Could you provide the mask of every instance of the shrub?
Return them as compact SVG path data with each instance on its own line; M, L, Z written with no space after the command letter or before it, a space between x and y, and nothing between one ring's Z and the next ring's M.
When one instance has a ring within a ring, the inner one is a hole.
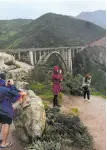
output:
M41 93L41 97L44 99L52 99L52 93L50 92L51 86L51 79L52 67L50 67L47 65L43 66L45 65L38 65L40 66L35 66L35 68L31 71L29 79L29 83L31 84L35 84L36 81L36 83L38 82L42 84L44 84L45 88L39 87L41 88L37 90L38 85L37 84L32 87L35 91L37 94ZM80 75L76 75L75 77L70 73L72 72L68 72L63 74L63 82L61 83L62 87L62 92L67 93L65 94L79 95L83 95L83 94L82 87L81 89L83 77ZM46 92L47 93L50 93L48 94L47 95L46 97ZM42 94L41 92L42 89ZM50 96L51 94L51 98Z
M75 116L79 116L79 112L78 108L71 108L71 114Z
M31 84L31 81L41 82L45 82L46 83L50 80L51 76L51 72L50 72L48 67L43 65L38 65L40 66L35 66L34 68L30 73L29 81Z
M81 122L78 116L65 115L60 113L60 109L57 107L54 108L50 108L46 110L46 115L47 119L46 128L41 138L35 140L35 142L29 148L28 146L28 150L69 150L78 149L92 150L93 148L93 140L87 129Z
M64 86L69 89L67 90L73 95L79 95L77 96L83 95L82 87L82 83L83 77L80 75L76 75L74 78L73 75L70 73L68 73L64 75L64 82L63 86ZM66 92L66 89L65 91L63 87L63 92L67 93Z
M43 142L39 141L35 141L37 142L27 148L27 150L60 150L61 146L61 144L59 143L55 143L51 141L52 142L44 142L46 141Z

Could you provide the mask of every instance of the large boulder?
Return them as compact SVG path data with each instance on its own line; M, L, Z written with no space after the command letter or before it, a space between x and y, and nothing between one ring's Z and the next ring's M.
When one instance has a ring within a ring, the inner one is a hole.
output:
M14 65L7 65L4 63L4 59L2 57L0 60L0 71L4 72L8 72L8 71L18 68Z
M18 89L26 89L28 87L29 83L28 82L24 82L16 81L15 84Z
M10 65L16 64L15 63L15 59L12 55L5 53L0 53L0 60L2 60L3 59L5 64Z
M21 106L17 106L17 108L15 110L15 114L14 123L16 130L17 135L22 141L27 143L31 141L32 140L33 140L37 137L41 137L42 134L45 128L46 118L44 106L40 97L36 96L33 91L29 90L27 92L29 96L31 103L32 104L28 107L24 109L21 108Z
M13 79L15 81L26 81L26 80L28 76L28 72L26 71L22 68L18 68L13 70L8 71L7 76L8 79Z
M4 64L4 62L3 58L0 58L0 71L3 71L7 70L8 66Z

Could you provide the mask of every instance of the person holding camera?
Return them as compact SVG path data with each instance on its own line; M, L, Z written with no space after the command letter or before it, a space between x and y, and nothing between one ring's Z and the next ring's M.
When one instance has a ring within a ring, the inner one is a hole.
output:
M86 99L86 94L87 96L88 101L90 101L90 86L92 77L88 74L87 73L83 79L82 87L84 92L84 99Z
M9 133L10 127L10 126L12 123L12 122L14 115L14 111L12 106L13 104L14 103L21 99L21 95L20 94L16 94L13 92L8 88L7 89L6 82L6 77L5 73L0 73L0 131L2 134L2 139L0 141L0 148L6 148L11 146L14 144L11 142L7 141Z
M52 87L52 91L54 96L53 101L53 107L58 106L59 106L58 101L58 94L60 93L61 89L61 84L60 84L62 80L62 70L59 70L58 66L54 66L53 68L52 79L53 84Z

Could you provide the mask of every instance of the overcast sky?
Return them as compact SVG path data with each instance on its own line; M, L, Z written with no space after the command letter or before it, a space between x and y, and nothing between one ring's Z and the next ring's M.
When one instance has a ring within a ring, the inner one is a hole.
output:
M80 12L85 11L90 11L101 10L105 10L106 8L106 0L0 0L0 19L5 19L22 18L30 18L34 19L46 13L51 12L55 13L68 15L75 16L79 14Z

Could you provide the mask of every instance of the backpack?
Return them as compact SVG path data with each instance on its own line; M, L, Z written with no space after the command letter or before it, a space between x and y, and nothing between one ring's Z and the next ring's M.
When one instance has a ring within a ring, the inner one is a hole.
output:
M11 90L6 87L2 86L0 86L0 104L2 102L4 98L7 98L11 100L12 99L16 96L18 95L16 93L11 91Z

